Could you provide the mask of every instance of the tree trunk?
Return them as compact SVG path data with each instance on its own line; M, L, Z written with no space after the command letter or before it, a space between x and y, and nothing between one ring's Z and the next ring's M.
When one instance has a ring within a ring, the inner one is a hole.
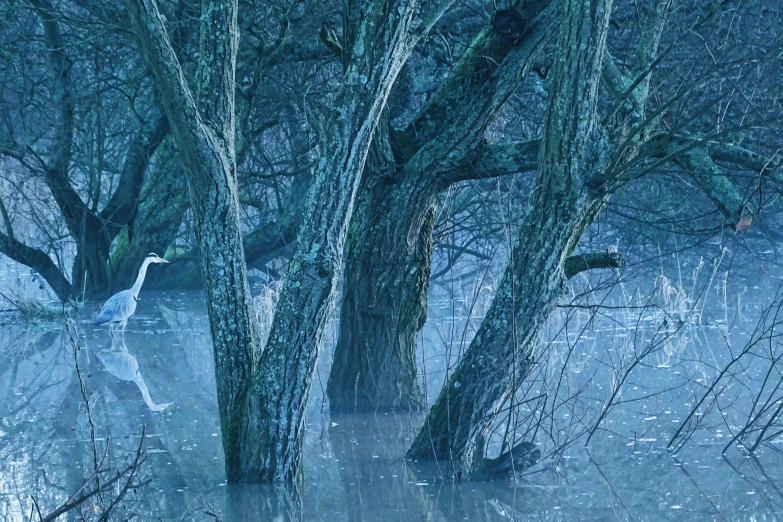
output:
M227 477L231 481L254 479L242 472L246 455L256 452L257 438L252 437L253 418L246 415L245 405L261 347L252 309L239 221L234 138L234 76L238 37L236 1L205 1L202 5L200 62L198 80L200 98L197 106L167 35L164 23L155 0L126 0L125 5L161 95L161 102L167 114L174 137L189 173L188 182L195 221L214 352L217 390Z
M301 477L301 450L304 412L317 356L326 323L332 313L337 274L342 263L345 239L356 195L372 140L394 81L417 41L451 2L441 2L431 17L415 21L414 14L422 14L423 6L414 1L349 2L346 8L343 86L333 105L334 113L328 120L329 125L322 133L320 148L322 154L308 195L305 219L297 237L296 251L290 263L262 360L257 387L256 409L248 409L260 426L259 454L245 463L245 472L249 474L261 473L264 480L298 481Z
M71 285L71 296L102 297L109 294L111 281L109 254L111 242L135 213L144 173L149 159L168 131L168 122L162 115L148 129L142 129L131 139L117 187L106 206L101 212L97 212L84 202L72 185L69 174L74 147L74 117L75 105L71 79L72 61L67 55L58 14L48 0L33 0L32 4L41 22L55 79L52 87L58 121L48 153L49 161L43 168L45 181L61 213L70 233L76 242L77 252L72 268Z
M301 467L301 447L304 412L317 356L326 323L332 313L337 274L342 261L345 238L366 156L391 83L408 54L403 48L390 51L390 62L383 66L394 71L369 95L350 85L335 105L343 110L343 119L335 117L339 124L329 130L322 147L327 155L316 173L308 198L307 217L298 235L296 252L290 262L267 345L263 355L257 391L258 410L251 413L263 427L260 432L264 437L260 442L260 453L256 462L246 461L246 473L263 473L264 480L298 480ZM410 23L403 18L401 26Z
M200 250L215 356L216 376L227 476L231 482L298 481L301 477L301 452L304 411L324 328L332 308L337 272L341 264L345 235L370 144L393 82L420 35L437 19L437 15L414 29L414 16L421 8L415 1L347 3L343 84L322 133L321 156L307 199L304 220L278 305L266 348L261 355L257 328L251 316L251 303L238 216L234 129L234 77L237 39L236 0L207 0L202 4L200 65L198 82L200 102L197 108L174 52L155 0L124 0L157 83L174 135L190 171L189 182Z
M582 189L577 187L565 193L557 193L549 187L540 189L514 248L511 259L491 306L472 342L446 383L407 455L412 458L462 459L474 439L491 427L497 407L522 383L534 361L533 354L539 331L567 289L563 264L600 206L586 197Z
M327 388L331 413L419 410L425 406L417 379L416 364L416 336L426 320L427 295L432 245L432 231L435 220L436 189L422 190L417 183L398 183L379 177L363 189L349 230L339 337Z
M612 0L563 0L564 6L556 57L551 74L550 96L546 120L547 125L542 144L540 172L532 207L521 228L508 265L493 302L475 337L446 383L408 453L411 458L468 459L476 441L485 441L499 407L518 387L534 362L534 351L538 332L566 290L565 261L603 204L603 198L589 189L586 176L587 169L600 172L608 160L596 112L598 84ZM482 458L486 448L480 447L475 449Z
M98 298L107 296L109 291L109 260L110 240L107 232L103 227L97 228L85 226L80 236L77 236L77 253L74 260L72 272L72 283L74 292L85 297Z
M550 0L536 0L526 4L521 12L500 11L488 26L478 34L443 87L406 129L391 131L391 137L376 138L374 149L387 154L378 154L379 164L368 172L349 233L339 337L327 389L331 412L420 409L424 405L416 374L416 336L426 318L427 292L432 250L433 209L438 192L461 180L530 170L530 157L537 155L538 147L486 147L483 138L486 127L529 69L539 49L548 38L554 17L552 8L545 12ZM512 23L501 23L504 16L513 18ZM380 151L381 145L389 146L390 151Z

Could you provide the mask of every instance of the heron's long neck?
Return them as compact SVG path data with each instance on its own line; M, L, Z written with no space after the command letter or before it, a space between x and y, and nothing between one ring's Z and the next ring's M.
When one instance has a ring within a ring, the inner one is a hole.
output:
M137 278L134 284L131 289L134 297L137 297L139 293L145 278L148 265L151 263L151 259L145 259L141 267Z

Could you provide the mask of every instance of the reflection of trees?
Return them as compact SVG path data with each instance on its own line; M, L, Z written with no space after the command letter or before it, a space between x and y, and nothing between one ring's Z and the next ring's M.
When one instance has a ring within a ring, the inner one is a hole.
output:
M212 359L211 345L208 341L209 331L208 324L203 320L205 312L202 306L194 306L196 302L190 301L186 307L174 310L159 302L157 307L171 332L172 337L181 348L184 357L183 361L187 363L195 374L200 376L204 383L214 387L214 368L211 363ZM171 347L175 346L172 341Z
M12 334L19 340L0 354L0 384L8 391L0 401L0 433L0 494L9 499L1 511L18 514L29 512L32 500L36 519L53 520L87 503L96 519L108 513L118 505L127 491L139 486L138 473L143 457L140 443L136 449L136 459L115 466L116 454L110 449L108 437L101 449L102 458L93 465L91 448L92 438L87 435L79 376L74 370L72 354L66 349L61 331L16 331L9 327L2 335ZM80 513L78 519L91 520L89 516ZM97 512L92 504L100 505ZM68 513L72 520L76 514Z
M9 340L0 354L0 387L5 391L0 396L0 496L5 496L11 512L28 509L29 497L23 493L28 488L33 488L47 496L58 496L62 472L56 449L60 441L55 420L63 404L61 390L69 380L63 369L63 359L62 340L57 331L34 330L27 335L24 329L6 328L1 335Z
M734 464L730 459L725 458L725 462L735 471L738 478L751 487L753 492L758 493L759 497L768 509L773 513L779 513L783 512L783 491L781 490L779 477L770 476L767 470L754 455L749 458L740 460L738 464Z
M124 344L118 342L109 349L98 351L89 368L92 375L90 385L96 398L95 421L116 443L122 444L126 451L133 446L140 424L146 425L148 434L145 450L149 456L149 468L159 493L146 490L141 501L151 515L178 518L182 515L183 506L188 503L184 490L201 490L218 482L222 474L219 457L220 449L211 433L217 431L214 401L214 390L202 392L198 379L187 365L183 344L178 342L173 332L167 331L165 335L128 333ZM145 383L151 387L150 400L163 396L174 403L163 412L157 412L149 406L134 373L138 367ZM99 346L109 341L105 332L96 331ZM139 400L140 390L144 400Z
M154 332L126 332L126 346L136 359L152 398L174 403L162 413L153 412L139 398L139 388L131 382L119 380L105 371L98 359L91 369L94 378L93 389L102 390L100 407L96 413L96 422L112 432L115 440L129 433L138 433L139 423L145 423L149 434L146 446L155 486L166 491L146 497L145 503L155 503L154 514L163 514L178 519L192 499L190 492L211 488L224 480L220 443L211 348L203 310L192 300L165 301L166 307L151 297L144 299L141 313L150 312L152 316L143 317L145 321L155 320L151 327ZM108 345L108 337L105 332L95 331L95 338L88 334L88 341L103 347Z
M303 520L303 501L301 491L297 486L290 487L271 485L231 485L226 492L226 501L229 520L243 521L262 520L294 522Z
M14 342L6 349L7 361L0 376L0 382L5 390L13 390L12 394L5 394L3 398L7 401L7 416L14 416L27 409L44 393L63 383L67 379L60 375L58 365L60 361L62 342L57 331L46 331L44 332L35 332L31 338L25 338L23 333L17 336ZM35 368L27 368L28 365Z
M147 515L178 519L191 499L190 491L203 491L224 480L219 441L212 433L219 433L209 341L199 323L200 314L191 310L178 310L174 329L166 328L166 333L128 333L124 344L109 346L109 336L103 331L85 330L77 335L79 364L94 423L99 463L108 439L110 451L104 464L105 469L124 470L137 448L142 424L146 425L148 435L143 446L148 459L142 479L152 478L155 485L125 498L124 505L144 519ZM84 403L74 366L73 351L61 332L7 326L0 330L0 385L7 392L0 395L0 513L8 512L20 517L29 515L30 495L35 496L43 515L61 505L75 492L80 489L95 467ZM255 500L242 509L250 513L295 513L302 502L280 496L275 501L264 492L260 504ZM175 399L174 404L162 413L153 412L139 397L141 387L135 379L137 373L142 376L152 400ZM94 497L87 505L100 505L100 500ZM94 482L81 493L92 491ZM105 495L107 507L113 496ZM68 514L76 521L79 514Z
M141 453L140 420L159 434L161 430L151 420L149 409L138 401L138 391L133 389L135 401L111 401L105 392L110 384L101 382L107 375L74 335L75 348L84 382L80 381L74 366L74 353L60 331L41 331L31 328L7 327L0 331L0 339L11 339L0 352L0 385L7 391L0 398L0 513L9 513L14 517L28 516L33 496L44 521L49 514L67 513L70 520L98 519L118 505L121 500L132 511L160 512L148 506L157 499L149 498L147 489L131 503L123 494L148 480L138 474L146 453ZM178 466L160 466L160 471L154 472L155 477L176 488L186 486ZM95 433L93 443L81 388L83 383L90 404ZM166 443L159 437L143 445L148 451L151 445L159 452L167 452ZM128 353L122 370L133 369L133 356ZM104 360L117 363L117 354L104 355ZM128 408L129 404L139 404L141 412ZM76 506L91 510L80 514ZM119 365L114 364L115 373L121 373ZM114 376L110 380L119 385Z
M359 414L333 417L328 431L343 488L347 497L345 504L349 521L394 520L406 521L411 519L412 512L426 514L423 520L434 519L435 505L416 483L416 477L401 458L412 439L415 419L404 415L379 415Z
M102 522L109 519L111 513L117 509L129 491L134 491L150 482L139 479L141 467L147 456L142 452L145 432L143 431L133 460L125 466L115 470L109 468L108 462L110 443L107 439L101 459L95 463L95 467L90 475L85 478L80 486L64 501L46 514L42 513L35 496L31 497L39 522L51 522L68 513L73 517L78 513L80 522L86 522L93 514L95 520ZM96 502L100 502L88 506L86 510L81 507L88 502Z
M350 522L382 520L408 522L414 520L434 521L439 520L466 520L483 522L525 519L515 509L515 505L522 504L523 489L514 489L512 482L496 483L482 483L458 479L452 470L433 461L413 462L401 459L418 426L415 418L402 415L373 415L361 414L333 417L328 432L346 498L345 507Z

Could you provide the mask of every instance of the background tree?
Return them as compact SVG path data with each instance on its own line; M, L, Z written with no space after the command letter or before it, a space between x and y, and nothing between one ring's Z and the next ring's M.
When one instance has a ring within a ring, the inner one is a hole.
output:
M168 131L168 124L153 105L137 99L152 98L143 76L123 76L121 89L113 89L115 81L133 67L139 58L122 50L126 43L126 37L98 29L96 23L83 13L68 13L44 0L17 5L16 16L3 18L8 30L4 32L6 55L2 69L2 124L4 128L0 149L7 170L29 177L31 183L42 184L53 199L42 198L42 206L60 216L75 247L72 267L66 267L69 250L58 252L57 235L30 247L14 233L15 206L2 205L5 232L0 239L3 254L38 271L61 300L82 295L103 295L110 290L113 279L109 262L111 242L135 217L144 174L150 159ZM40 222L42 209L28 204L24 210ZM17 191L11 186L4 197L13 197ZM24 62L35 56L36 64ZM53 252L58 262L50 260Z
M654 8L642 11L632 60L621 67L605 46L611 5L580 5L566 1L565 16L550 73L549 96L537 181L533 188L532 202L521 226L506 272L484 321L441 392L408 454L412 458L462 459L483 464L488 435L500 410L514 403L514 394L534 366L538 332L564 295L567 279L581 270L615 265L613 254L586 254L570 257L585 232L611 196L616 196L630 183L667 165L685 167L689 176L721 212L726 225L741 231L750 225L749 200L716 164L707 141L715 136L708 126L692 125L720 96L709 99L685 118L665 117L684 95L708 88L715 75L721 77L729 63L712 62L710 72L694 79L679 78L674 87L656 84L656 103L650 103L652 74L667 54L682 43L680 35L668 35L666 51L658 52L671 7L669 2L658 2ZM510 456L523 459L530 446L523 443L489 463L500 465ZM711 17L697 14L690 30L704 32ZM599 86L601 77L611 99L601 103ZM627 13L619 7L614 16L620 19ZM765 174L760 160L757 176Z

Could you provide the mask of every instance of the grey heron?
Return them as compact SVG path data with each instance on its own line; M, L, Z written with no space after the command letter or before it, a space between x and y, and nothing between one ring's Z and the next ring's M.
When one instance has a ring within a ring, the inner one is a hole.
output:
M113 337L115 330L115 326L118 325L122 327L122 334L124 337L124 331L127 321L134 313L137 305L138 295L145 278L148 266L153 263L170 263L152 252L145 259L139 271L138 276L134 284L130 289L119 292L110 297L103 306L100 312L92 322L97 325L110 323L110 331Z

